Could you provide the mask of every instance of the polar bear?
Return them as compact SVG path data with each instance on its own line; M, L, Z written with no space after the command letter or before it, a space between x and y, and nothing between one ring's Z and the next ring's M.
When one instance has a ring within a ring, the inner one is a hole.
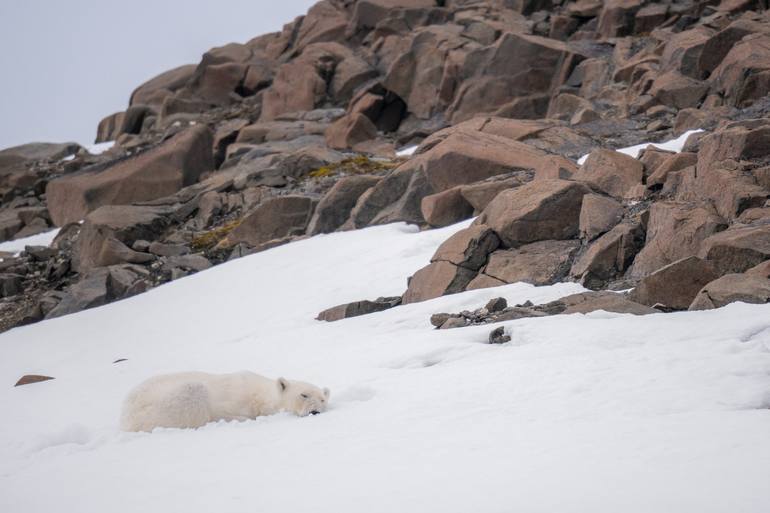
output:
M150 378L133 389L125 399L121 419L121 429L125 431L151 431L156 427L177 428L197 428L209 422L221 420L246 420L287 410L299 416L315 415L326 410L330 393L327 388L321 389L308 383L280 378L275 380L247 371L228 374L212 374L201 372L187 372L161 375Z

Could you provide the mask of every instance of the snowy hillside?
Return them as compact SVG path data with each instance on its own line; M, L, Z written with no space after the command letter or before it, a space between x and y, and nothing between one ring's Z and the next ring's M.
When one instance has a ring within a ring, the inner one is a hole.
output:
M135 512L139 511L232 512L589 512L767 512L770 501L767 479L770 459L770 305L733 304L719 310L640 316L602 313L519 320L504 324L514 341L497 347L485 344L490 326L437 331L428 324L431 313L477 308L493 297L504 296L511 303L549 301L582 289L575 283L539 288L521 284L462 293L332 324L313 320L318 311L343 302L403 293L407 277L426 264L439 244L468 223L420 233L403 223L319 236L234 261L123 301L0 335L0 511ZM131 386L156 373L196 369L220 373L248 369L271 376L306 380L332 389L331 410L319 416L299 418L284 414L241 423L219 423L197 430L160 430L150 434L128 434L117 431L120 403ZM34 372L55 376L55 380L14 389L15 379Z

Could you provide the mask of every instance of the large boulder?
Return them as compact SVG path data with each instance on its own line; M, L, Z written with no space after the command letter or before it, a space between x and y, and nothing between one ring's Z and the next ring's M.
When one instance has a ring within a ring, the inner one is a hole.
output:
M770 224L760 224L756 226L734 226L729 229L713 235L703 241L700 248L699 256L711 262L721 274L730 273L741 273L765 261L770 259Z
M524 244L545 240L564 240L576 237L579 232L579 220L583 197L591 191L584 184L562 180L537 180L517 188L500 192L484 210L475 222L488 225L499 235L505 247L514 248Z
M407 290L402 297L403 304L419 302L463 291L471 280L476 276L476 272L465 267L456 265L447 261L436 261L419 270L410 278Z
M102 305L146 291L150 287L149 272L141 266L131 265L116 265L95 269L88 273L79 281L67 289L60 303L46 315L47 319L59 317Z
M594 241L576 261L571 270L571 275L589 289L598 289L603 287L609 282L622 276L633 260L644 243L644 230L639 222L625 222L618 225Z
M186 85L194 75L197 65L190 64L178 67L163 73L153 78L136 88L131 95L129 103L131 106L136 105L147 105L159 108L165 99Z
M168 207L156 206L103 206L86 216L73 248L73 267L79 272L83 273L93 268L126 263L140 264L152 261L155 257L149 253L136 251L131 248L136 240L155 240L170 223L172 211Z
M707 284L700 291L690 306L689 310L703 310L721 307L733 302L739 302L761 304L770 303L770 279L761 276L749 274L739 274L735 273L723 276Z
M523 282L530 283L534 285L551 285L563 279L569 271L571 260L579 248L579 243L575 241L557 241L547 240L524 245L516 249L495 251L489 255L488 262L479 275L468 285L468 289L482 288L510 283Z
M579 221L580 236L590 241L612 229L622 218L624 211L623 205L611 198L597 194L588 194L584 196Z
M354 175L341 178L322 198L316 208L307 230L309 235L333 232L342 226L349 217L351 212L359 198L368 190L381 181L381 177L370 175Z
M475 212L479 213L503 190L516 188L532 180L534 173L526 171L516 171L502 175L497 175L483 181L468 185L460 186L460 191L463 197L473 208Z
M477 272L487 261L488 255L497 249L500 243L498 236L489 227L481 225L474 225L457 232L440 245L430 262L445 261Z
M580 313L584 314L596 311L604 311L616 313L626 313L636 315L644 315L660 313L660 311L645 305L640 304L630 300L624 295L619 293L607 291L591 291L572 295L561 298L555 302L559 308L564 308L558 313L565 314L569 314Z
M428 182L423 171L407 165L402 165L360 196L347 221L343 227L348 228L356 228L402 221L418 224L425 223L421 210L421 203L423 198L435 192Z
M265 200L243 218L239 225L229 233L221 246L232 246L241 243L256 247L273 240L304 234L315 208L316 201L306 196L294 195L288 195L269 198Z
M422 199L421 206L422 213L427 223L434 227L441 227L450 225L469 218L473 215L474 209L472 205L466 201L465 197L462 195L460 187L456 187L448 190L427 196Z
M753 34L745 37L738 43L734 45L711 75L712 88L723 95L727 104L738 107L743 107L766 95L770 82L770 34Z
M152 149L102 169L90 170L49 181L46 191L49 212L54 223L58 226L81 220L89 213L104 205L122 205L151 200L171 195L184 187L196 183L201 175L213 169L212 134L206 126L195 126L180 133Z
M628 275L633 278L642 278L667 265L684 258L698 255L704 240L727 227L724 220L708 208L691 204L660 201L650 207L645 246L636 257Z
M464 60L460 73L462 82L446 115L454 123L469 119L479 113L491 113L518 97L522 97L540 93L549 94L559 87L571 70L584 56L566 43L552 39L522 33L506 32L494 45L471 52Z
M629 156L612 150L598 149L591 152L585 162L573 177L573 179L586 182L615 198L624 199L635 199L643 195L644 189L643 183L644 173L644 165L639 161Z
M694 256L682 259L666 266L643 278L634 290L630 293L630 298L636 302L650 306L661 305L673 310L686 310L704 286L718 277L718 273L711 263Z

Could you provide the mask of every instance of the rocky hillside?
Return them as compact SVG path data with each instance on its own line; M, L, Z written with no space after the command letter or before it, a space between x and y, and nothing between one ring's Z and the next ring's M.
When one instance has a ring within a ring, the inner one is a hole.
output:
M522 281L538 285L573 280L596 292L563 299L557 307L497 306L435 318L436 326L455 327L498 319L597 309L638 313L719 307L733 301L770 302L770 18L765 1L614 1L324 0L276 33L209 50L198 64L175 68L137 87L125 111L106 116L97 129L96 142L115 141L110 151L95 155L75 144L31 144L0 151L0 243L61 227L51 247L29 247L19 254L3 254L0 266L0 330L105 304L232 259L308 236L401 221L427 228L445 226L476 216L473 225L453 235L438 250L429 265L415 273L402 296L337 306L319 316L330 321L462 291ZM680 153L645 147L636 158L610 149L673 138L693 130ZM634 289L624 296L601 291Z

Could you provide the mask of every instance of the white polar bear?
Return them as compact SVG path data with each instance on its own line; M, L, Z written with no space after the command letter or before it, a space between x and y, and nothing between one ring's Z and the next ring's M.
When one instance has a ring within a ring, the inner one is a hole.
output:
M292 412L299 416L321 413L326 410L330 392L327 388L321 389L310 384L298 381L291 381L281 378L273 380L251 372L244 371L236 373L216 375L202 372L189 372L161 375L148 379L131 391L124 402L120 427L125 431L151 431L156 427L177 428L196 428L217 420L246 420L283 411Z

